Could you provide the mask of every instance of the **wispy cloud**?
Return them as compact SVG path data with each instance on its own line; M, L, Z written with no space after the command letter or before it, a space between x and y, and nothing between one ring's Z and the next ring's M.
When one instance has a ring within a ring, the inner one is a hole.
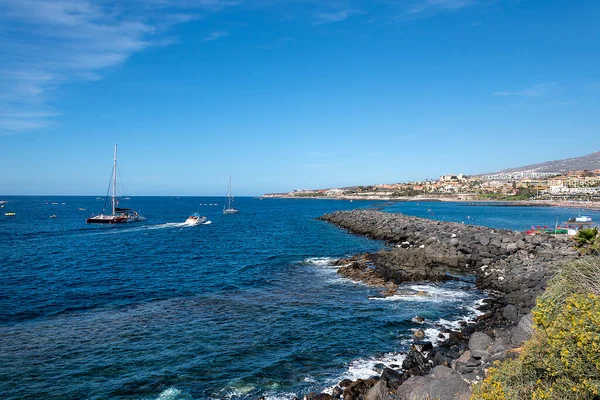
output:
M344 9L330 12L320 12L315 15L315 24L326 24L340 22L346 20L352 16L360 13L359 11L352 9Z
M521 90L515 91L498 91L493 93L494 96L512 96L535 97L542 96L546 94L550 88L552 88L557 83L553 82L537 84L527 88Z
M51 107L59 94L57 89L71 82L101 80L110 71L126 62L130 57L151 47L166 46L179 40L168 35L173 26L195 20L205 20L207 16L236 7L243 7L252 9L274 7L284 4L286 0L20 0L0 0L0 112L0 134L20 132L51 125L59 114ZM341 22L366 12L354 6L350 0L294 0L294 3L302 3L301 11L294 13L289 9L282 11L287 18L304 19L307 24L321 25ZM479 0L378 0L392 5L397 12L420 17L444 10L456 10L474 4ZM203 38L204 43L224 38L230 33L217 27ZM286 37L265 48L294 40Z
M477 0L416 0L418 1L406 2L407 6L405 13L414 16L420 14L427 14L436 13L442 11L448 11L457 10L478 4Z
M204 38L202 41L205 42L215 41L221 38L225 37L229 35L228 32L222 31L213 31L205 37Z
M91 0L1 0L0 5L0 52L2 59L0 70L0 134L12 133L49 126L56 115L49 107L57 86L76 81L101 79L107 71L122 64L132 55L149 47L167 45L174 40L164 36L170 26L198 18L198 13L215 12L239 3L227 0L128 0L117 2L95 2ZM221 31L212 33L213 40L224 35Z

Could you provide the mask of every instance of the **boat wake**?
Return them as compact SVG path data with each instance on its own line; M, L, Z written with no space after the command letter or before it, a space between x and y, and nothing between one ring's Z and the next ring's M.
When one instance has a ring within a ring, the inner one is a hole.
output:
M173 229L177 228L182 229L193 228L197 225L192 225L184 222L171 222L167 223L152 225L141 226L133 228L118 230L111 231L110 233L121 232L134 232L154 230L167 229ZM208 225L212 223L212 221L206 221L203 223L198 225L204 225Z

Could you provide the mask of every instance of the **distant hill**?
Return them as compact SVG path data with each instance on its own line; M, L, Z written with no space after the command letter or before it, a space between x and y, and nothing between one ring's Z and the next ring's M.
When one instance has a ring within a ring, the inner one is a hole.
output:
M573 158L551 161L514 168L510 168L497 172L493 174L498 174L522 172L534 172L547 173L556 172L565 173L570 171L591 170L600 169L600 151L585 156ZM485 175L491 175L489 174L482 174Z

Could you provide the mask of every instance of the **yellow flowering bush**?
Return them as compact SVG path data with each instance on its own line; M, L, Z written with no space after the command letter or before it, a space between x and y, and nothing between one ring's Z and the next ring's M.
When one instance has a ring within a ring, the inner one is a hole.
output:
M495 399L506 400L537 399L595 400L600 399L600 258L588 258L574 262L568 266L552 280L546 292L538 298L536 306L533 311L533 318L536 330L535 334L524 346L520 356L513 360L507 360L488 370L486 379L474 388L472 399L489 400Z

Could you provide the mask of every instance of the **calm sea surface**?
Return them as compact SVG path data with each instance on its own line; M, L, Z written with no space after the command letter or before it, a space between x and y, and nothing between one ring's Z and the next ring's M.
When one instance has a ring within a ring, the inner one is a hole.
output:
M381 202L237 198L239 215L222 215L223 198L134 197L127 202L148 218L147 222L117 226L86 225L85 218L100 211L104 202L93 197L4 197L9 201L0 214L0 396L4 399L156 399L255 398L263 395L277 399L326 389L342 378L368 377L387 365L400 364L412 330L420 326L410 321L417 314L427 317L426 332L433 339L441 328L473 315L475 302L486 295L471 289L467 278L441 285L415 284L406 287L430 293L430 297L399 296L381 300L376 290L339 278L331 264L332 258L381 249L385 244L349 234L314 218L332 210L384 206ZM575 209L467 206L447 203L397 203L383 210L430 218L523 230L533 225L552 226L580 213ZM181 223L198 208L212 223L195 227L183 227ZM6 210L18 213L15 217L4 217ZM599 221L598 212L584 212Z

